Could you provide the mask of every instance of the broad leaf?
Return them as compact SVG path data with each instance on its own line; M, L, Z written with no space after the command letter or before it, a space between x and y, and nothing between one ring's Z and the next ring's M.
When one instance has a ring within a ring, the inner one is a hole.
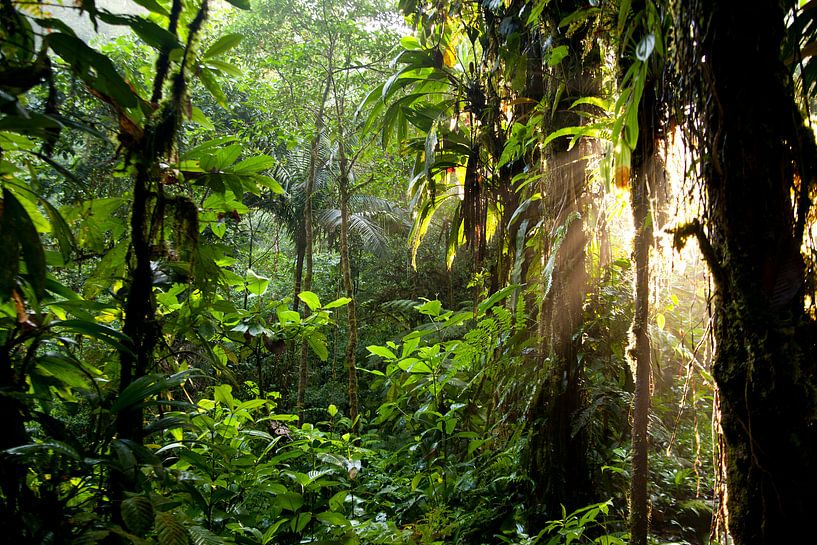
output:
M321 305L318 296L314 293L310 291L303 291L298 294L300 300L307 304L310 310L315 310L321 307Z

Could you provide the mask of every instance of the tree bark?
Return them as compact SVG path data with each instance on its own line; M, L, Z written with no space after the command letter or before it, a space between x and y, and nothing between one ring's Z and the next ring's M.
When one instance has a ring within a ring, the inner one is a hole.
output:
M653 229L654 221L651 210L651 195L664 186L664 163L658 156L656 143L661 135L661 123L656 83L649 68L643 86L637 113L639 137L632 155L630 186L631 208L635 232L633 242L633 258L635 267L634 312L632 327L632 342L627 353L634 369L634 393L632 419L632 462L630 488L629 520L631 545L647 545L649 525L649 443L648 428L651 399L651 342L649 330L650 266L650 252L653 241ZM646 6L643 2L634 2L633 7L636 13L644 13ZM634 78L632 85L640 85Z
M728 527L736 545L757 545L801 542L813 521L813 506L817 497L817 424L815 417L815 323L804 311L803 290L806 278L800 249L803 242L802 226L795 219L811 206L808 190L813 183L814 142L794 104L791 80L780 58L785 13L790 3L719 1L703 6L696 3L680 6L680 24L696 32L681 44L696 62L682 74L695 84L686 98L697 110L706 210L703 225L697 222L678 228L676 237L695 235L712 271L716 287L715 310L716 354L712 369L719 391L726 457Z
M305 271L302 283L298 292L305 291L311 291L313 274L313 245L314 237L312 199L315 181L317 175L319 156L319 146L325 123L324 116L326 102L330 90L331 70L326 79L323 91L315 120L315 133L311 145L309 170L305 190L304 220L305 226L305 238L304 251ZM308 346L306 340L302 340L299 364L299 377L296 406L300 421L302 422L306 390L308 382ZM309 311L308 306L304 305L304 315L308 315ZM330 52L330 70L331 68L331 50Z
M635 232L634 242L635 280L635 310L632 328L634 343L630 348L629 355L635 367L635 388L633 406L632 441L632 468L630 492L630 523L631 545L647 545L649 504L647 491L649 476L648 451L649 453L648 424L650 405L651 360L651 343L649 333L650 262L649 255L652 242L652 222L650 218L649 185L646 169L640 168L631 181L631 203ZM650 136L642 133L642 137Z
M356 302L352 280L349 244L349 198L350 194L348 170L349 166L342 140L339 144L339 156L341 175L339 182L341 222L340 231L340 254L343 282L345 293L350 300L347 306L348 332L348 338L345 350L345 360L348 376L348 390L349 416L352 421L353 430L358 430L358 388L356 370L356 353L358 341Z
M547 254L556 254L554 267L549 275L546 270L541 281L551 287L540 307L540 364L544 369L544 382L527 417L532 426L529 439L529 473L534 483L533 502L539 512L534 520L542 521L561 517L562 504L569 512L593 500L591 470L587 457L588 441L585 427L574 422L585 402L583 389L584 371L580 356L582 340L579 330L583 322L583 306L587 285L586 258L587 236L584 229L584 215L587 209L586 170L590 144L585 138L570 150L566 138L552 141L546 152L548 169L543 213L546 225L552 226L549 241L545 243ZM583 124L583 118L570 106L577 98L593 94L598 87L597 69L601 60L596 49L582 56L585 29L578 29L566 42L571 52L559 68L560 76L551 82L550 96L560 97L560 106L546 128L548 132ZM550 15L556 21L582 7L582 2L569 2L555 8Z
M350 219L349 200L353 190L351 186L352 178L352 168L359 155L350 158L347 153L346 143L345 116L345 97L333 77L332 85L337 126L339 173L338 184L340 203L340 263L345 294L350 300L347 306L347 316L348 338L345 350L345 362L348 378L348 390L349 416L352 423L352 431L357 432L359 428L358 417L358 386L356 364L356 353L358 341L358 333L355 291L355 287L352 279L351 260L349 241ZM348 57L344 62L348 66L352 61Z

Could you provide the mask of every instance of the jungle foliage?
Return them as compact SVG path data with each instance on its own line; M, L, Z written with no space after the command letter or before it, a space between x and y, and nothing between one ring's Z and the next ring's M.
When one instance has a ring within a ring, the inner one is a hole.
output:
M476 2L402 0L396 7L363 0L134 0L133 5L87 0L67 4L0 0L0 415L0 525L10 543L171 545L364 544L637 544L774 543L805 525L814 489L814 214L815 145L809 110L814 106L816 3L768 2L767 12L734 2L487 0Z

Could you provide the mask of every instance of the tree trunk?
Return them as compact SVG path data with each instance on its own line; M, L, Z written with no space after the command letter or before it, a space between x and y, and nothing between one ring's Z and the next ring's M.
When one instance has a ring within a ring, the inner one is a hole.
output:
M319 156L319 146L324 127L324 114L326 102L330 88L331 76L331 71L325 80L324 88L315 121L315 134L311 143L309 171L305 189L304 221L305 225L305 242L304 247L305 271L301 287L303 291L311 291L313 272L313 240L314 242L312 199L315 181L317 175ZM308 346L305 339L301 345L299 368L299 377L296 406L300 421L302 422L305 396L308 380ZM304 314L308 316L309 310L308 306L304 305Z
M585 139L569 150L568 140L563 138L552 142L546 151L548 167L544 208L545 224L552 226L545 261L555 252L554 270L543 274L542 283L551 287L540 307L540 364L544 369L544 383L532 405L528 418L531 425L529 441L529 473L534 483L533 504L538 506L537 524L561 516L562 504L570 511L587 504L593 499L590 464L587 459L588 441L584 426L576 426L574 419L584 405L583 378L584 372L580 357L582 336L577 333L583 322L583 308L587 279L585 264L587 239L583 217L587 209L586 182L587 157L591 152L591 144ZM567 41L571 54L559 68L561 75L552 82L551 96L561 98L558 110L547 128L549 132L583 123L582 117L569 107L579 97L593 94L598 87L597 69L600 59L596 49L582 58L584 30L579 29ZM580 2L568 2L550 15L557 21L583 6Z
M356 353L358 341L357 315L356 310L355 287L352 279L351 260L349 241L350 218L349 201L353 189L350 185L352 181L352 168L359 154L350 158L347 154L346 144L345 115L345 97L342 93L343 88L339 89L336 80L331 78L337 126L339 173L338 184L340 203L340 263L345 294L350 300L347 306L348 332L348 338L345 350L345 362L348 378L348 392L349 416L352 422L352 429L355 433L359 429L358 416L358 386L356 364ZM351 65L351 58L346 57L345 65Z
M306 251L305 247L305 243L300 243L296 240L296 256L294 276L294 281L293 310L298 311L299 309L300 300L298 296L301 293L304 267L305 255Z
M648 454L649 450L648 429L648 420L650 407L651 345L649 334L650 261L649 256L652 240L652 222L650 218L649 185L647 170L642 168L637 171L631 182L631 204L635 231L634 242L635 280L635 310L632 327L633 344L629 350L629 356L635 367L635 392L633 404L632 441L632 468L630 494L630 523L631 545L647 545L649 507L647 490L649 475ZM642 133L642 138L649 138L648 133Z
M345 360L348 376L348 390L349 416L353 424L353 430L358 430L358 390L356 370L356 354L358 339L356 307L356 302L352 280L349 244L349 192L348 163L342 141L339 147L341 177L339 181L341 222L340 231L340 254L343 282L345 294L350 300L347 306L348 332L348 339L345 351Z
M629 520L631 545L647 545L649 522L649 444L648 427L651 398L651 341L649 332L650 264L650 250L653 243L653 231L654 219L651 212L651 195L664 186L664 163L658 156L656 144L661 134L661 126L656 83L648 70L637 113L639 136L632 157L630 186L631 208L635 232L633 242L633 256L635 268L634 313L631 330L633 341L627 352L634 370L634 393L632 419L632 462L630 488L630 506ZM643 2L634 2L633 9L638 13L644 13L646 7Z
M678 50L689 55L682 76L695 83L686 99L696 108L706 203L705 225L695 222L678 228L675 237L696 236L713 274L716 288L715 309L716 352L713 371L719 391L726 457L728 527L736 545L758 545L802 542L813 521L813 506L817 497L817 424L815 417L815 327L813 319L805 314L803 296L805 276L801 247L805 214L811 204L808 192L814 176L814 153L813 135L803 128L802 118L794 105L791 80L779 56L784 32L784 15L791 3L718 1L704 7L694 4L681 7L679 24L696 31Z

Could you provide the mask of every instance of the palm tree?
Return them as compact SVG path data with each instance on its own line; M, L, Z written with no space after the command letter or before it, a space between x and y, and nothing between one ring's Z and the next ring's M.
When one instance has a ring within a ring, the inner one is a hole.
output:
M272 176L286 190L284 195L270 194L258 202L257 206L270 212L279 222L295 246L294 298L294 310L298 309L298 294L301 290L306 248L305 223L306 179L309 167L309 149L297 148L288 153L284 159L273 171ZM387 233L407 229L409 220L406 210L392 201L380 197L363 194L355 194L350 197L350 235L361 241L364 250L380 258L388 256ZM321 139L318 151L319 160L314 183L312 202L317 238L323 239L332 248L337 248L341 223L341 211L333 186L337 173L332 152L325 139Z

